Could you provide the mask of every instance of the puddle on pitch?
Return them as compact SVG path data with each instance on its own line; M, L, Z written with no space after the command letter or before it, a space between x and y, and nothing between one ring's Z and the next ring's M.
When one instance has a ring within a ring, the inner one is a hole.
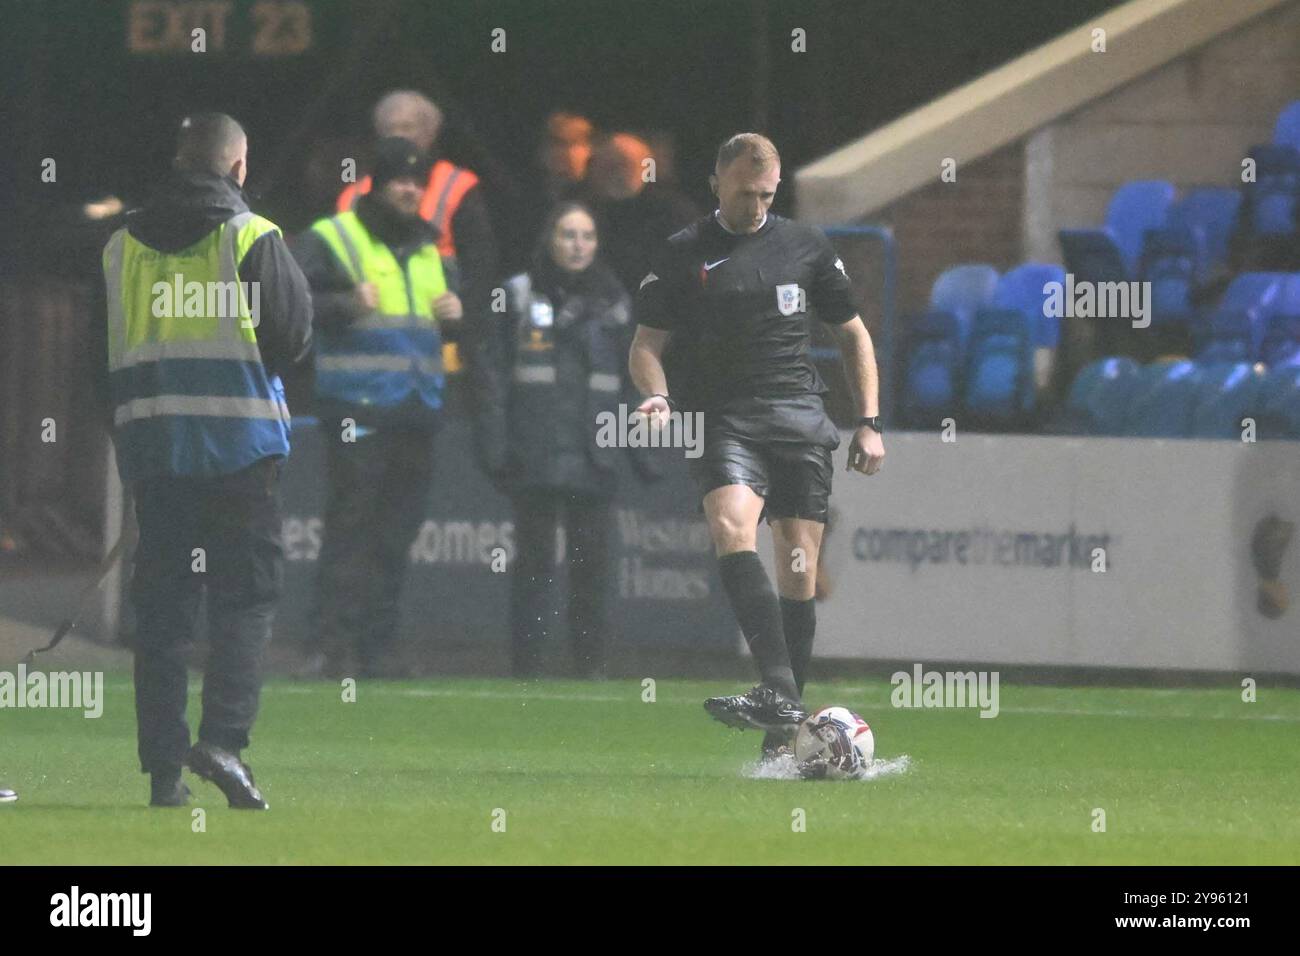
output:
M742 773L751 779L772 780L801 780L794 755L785 755L769 761L755 761L745 765ZM870 766L852 782L875 780L884 776L901 775L909 769L910 757L905 754L893 758L873 760Z

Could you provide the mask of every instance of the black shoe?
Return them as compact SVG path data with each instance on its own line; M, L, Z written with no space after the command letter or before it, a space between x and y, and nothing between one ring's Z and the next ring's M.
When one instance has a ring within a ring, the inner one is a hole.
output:
M756 729L791 737L799 725L808 715L801 706L767 685L758 684L746 694L731 696L710 698L703 703L706 710L712 717L729 726L739 729Z
M18 796L16 792L10 789L0 787L0 804L16 802L18 798Z
M191 792L187 785L178 777L168 779L152 779L151 784L151 792L150 807L180 807L187 806Z
M793 758L794 752L790 742L790 737L786 732L779 733L767 732L763 738L761 750L761 762L765 763L789 758Z
M187 766L199 777L216 785L227 798L230 808L266 810L270 807L256 787L250 768L233 753L201 740L192 747L187 757Z

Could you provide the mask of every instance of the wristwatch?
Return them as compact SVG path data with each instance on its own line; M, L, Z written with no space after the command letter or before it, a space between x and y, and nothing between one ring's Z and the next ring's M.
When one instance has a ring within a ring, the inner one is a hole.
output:
M864 426L869 427L878 433L883 433L883 426L881 418L877 416L872 417L861 417L856 424L859 428Z

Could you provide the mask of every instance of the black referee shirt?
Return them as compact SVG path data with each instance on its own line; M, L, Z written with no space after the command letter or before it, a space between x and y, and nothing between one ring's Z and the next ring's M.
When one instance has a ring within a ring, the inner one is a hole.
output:
M651 271L641 280L637 298L637 323L673 333L663 359L671 393L683 411L703 411L707 438L720 434L756 441L800 441L838 447L838 433L825 412L820 396L828 390L809 357L810 315L830 324L842 324L857 315L844 266L827 237L817 228L769 213L763 225L752 234L734 234L721 227L714 213L673 235L651 254Z

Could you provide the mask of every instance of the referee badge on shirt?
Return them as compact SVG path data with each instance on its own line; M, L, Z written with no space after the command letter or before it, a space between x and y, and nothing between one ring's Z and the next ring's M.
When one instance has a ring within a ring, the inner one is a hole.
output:
M786 316L805 311L805 292L795 283L777 285L776 289L778 310L780 314Z

